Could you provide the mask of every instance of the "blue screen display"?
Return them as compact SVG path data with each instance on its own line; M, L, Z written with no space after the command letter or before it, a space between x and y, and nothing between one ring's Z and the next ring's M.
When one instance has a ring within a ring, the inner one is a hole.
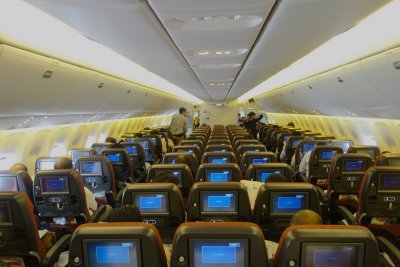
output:
M228 182L230 179L230 175L229 171L224 171L220 172L212 171L214 172L210 172L208 179L209 182Z
M86 174L95 175L102 175L102 169L101 162L99 161L82 161L80 165L81 165L80 172L83 175L88 175Z
M219 267L241 267L246 266L246 262L245 250L247 249L246 242L242 240L222 241L199 241L197 240L193 242L194 252L194 267L218 266Z
M210 191L201 192L202 207L201 212L237 212L236 206L237 198L237 193L235 192L226 192Z
M289 136L283 136L283 141L286 142L289 140Z
M68 193L68 190L67 177L58 177L44 178L45 177L41 178L42 192L45 193Z
M144 149L147 150L149 147L149 141L143 141L139 142Z
M291 214L295 213L300 210L307 208L306 205L307 200L306 198L306 194L304 193L271 193L272 197L272 213L287 214Z
M293 148L297 147L300 142L301 139L293 139L292 142L292 146Z
M396 176L391 175L391 176L388 175L386 176L381 177L382 181L381 185L381 189L388 190L400 190L400 176L394 175Z
M126 146L125 148L128 152L130 155L134 155L137 154L137 150L136 146Z
M115 241L107 242L89 241L87 243L88 259L89 267L107 267L128 266L137 267L139 266L139 262L137 250L137 241L122 241L124 242Z
M71 153L71 157L74 164L76 160L76 159L80 157L86 156L90 156L90 152L88 151L72 151Z
M353 172L356 171L364 171L365 169L365 161L363 160L344 160L344 166L343 171Z
M363 249L364 245L360 243L338 244L326 244L320 243L310 244L304 243L302 246L303 253L301 266L332 267L339 266L343 267L364 266L363 261L363 257L360 256L360 250Z
M251 164L256 164L267 163L269 159L267 158L253 158L251 162L253 163Z
M269 170L267 171L260 171L258 174L258 181L265 183L268 179L270 175L275 174L283 174L283 171L279 170Z
M210 158L211 163L219 164L223 164L228 162L228 158L226 157L222 158Z
M303 148L303 153L307 153L307 152L312 150L316 145L317 144L305 144Z
M139 193L141 194L136 194L134 198L135 200L135 205L137 206L141 213L145 214L154 213L164 213L162 214L168 213L168 198L167 193Z
M323 151L321 154L321 159L326 160L332 159L336 153L336 151Z
M109 159L111 163L122 163L122 155L118 153L113 154L109 153L106 154L106 155L108 159Z
M170 158L169 160L169 164L175 164L176 163L176 159L174 158Z

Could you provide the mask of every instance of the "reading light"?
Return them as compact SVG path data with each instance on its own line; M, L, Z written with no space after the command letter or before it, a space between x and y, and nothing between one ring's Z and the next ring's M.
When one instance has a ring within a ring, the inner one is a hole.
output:
M280 72L261 83L251 90L239 97L239 100L244 100L259 95L306 78L338 67L348 63L377 53L399 45L400 41L400 31L393 25L400 25L400 1L396 0L391 2L382 8L372 14L351 29L331 39L321 46Z
M94 70L100 71L147 87L183 98L191 102L201 104L203 101L164 79L102 45L85 37L71 27L33 6L21 0L1 0L2 14L0 17L0 32L2 44L8 45L45 55Z

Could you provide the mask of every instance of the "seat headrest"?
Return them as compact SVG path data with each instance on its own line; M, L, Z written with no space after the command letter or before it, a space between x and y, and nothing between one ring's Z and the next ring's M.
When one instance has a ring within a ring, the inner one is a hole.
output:
M186 223L181 225L175 233L173 250L171 258L171 267L208 266L218 265L222 264L232 266L247 266L251 267L268 266L268 257L263 234L259 227L252 223L217 223L197 222L195 223Z
M379 252L377 242L374 236L367 228L360 226L322 225L299 225L288 227L281 236L274 261L274 267L299 266L339 266L348 267L363 266L368 267L379 266Z
M142 223L106 223L102 224L90 223L78 227L71 238L69 256L69 262L76 266L98 266L107 263L114 266L132 266L155 267L166 267L167 263L161 239L157 230L154 226Z

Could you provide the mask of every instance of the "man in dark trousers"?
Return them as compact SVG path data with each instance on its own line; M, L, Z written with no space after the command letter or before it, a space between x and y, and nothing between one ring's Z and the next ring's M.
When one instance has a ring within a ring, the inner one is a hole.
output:
M256 114L252 111L246 115L249 117L244 121L244 126L247 130L249 134L251 134L256 140L257 138L257 122L259 122L263 117L262 113L258 118L256 118Z

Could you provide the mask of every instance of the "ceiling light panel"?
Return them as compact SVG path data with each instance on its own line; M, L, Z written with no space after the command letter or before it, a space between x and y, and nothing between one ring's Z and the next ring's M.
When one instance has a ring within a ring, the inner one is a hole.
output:
M203 85L204 89L211 97L215 101L214 97L224 97L232 85L232 82L213 86L228 89L217 96L210 94L209 89L214 89L210 82L229 79L233 81L238 74L242 65L245 60L250 49L253 45L266 18L276 0L201 0L148 0L149 4L165 27L168 33L196 75Z

